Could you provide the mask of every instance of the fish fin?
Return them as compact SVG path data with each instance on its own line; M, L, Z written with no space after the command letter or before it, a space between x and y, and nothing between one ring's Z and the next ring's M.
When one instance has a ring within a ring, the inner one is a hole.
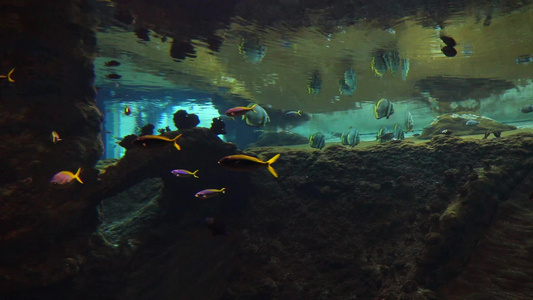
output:
M192 175L196 178L200 178L195 174L200 170L197 170L192 173Z
M74 178L82 184L84 183L80 178L79 176L81 172L81 168L80 167L74 175Z
M177 150L181 150L181 149L180 145L176 142L177 139L183 135L181 134L178 135L174 138L171 140L174 144L174 145Z
M301 111L302 110L298 110L297 113L299 116L302 116Z
M246 118L245 115L242 115L242 120L244 120Z
M268 166L267 164L267 168L270 172L275 178L278 178L278 175L273 167L269 164Z
M15 80L13 80L11 76L15 69L14 67L12 70L11 68L11 71L7 74L7 78L9 82L15 82Z
M267 168L270 172L275 178L278 178L278 175L274 168L270 165L273 164L280 156L280 154L277 154L269 160L267 162Z
M378 106L376 104L374 107L374 115L376 119L379 119L379 116L377 110Z
M221 189L220 192L225 194L226 190L225 186L224 188Z
M268 159L267 164L273 164L280 156L280 154L278 154L276 155L269 160Z

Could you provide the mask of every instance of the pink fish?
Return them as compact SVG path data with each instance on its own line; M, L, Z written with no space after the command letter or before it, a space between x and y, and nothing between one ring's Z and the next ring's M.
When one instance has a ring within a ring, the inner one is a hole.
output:
M251 111L255 113L257 112L254 109L255 106L257 106L257 104L252 105L254 106L248 107L241 107L243 106L234 107L226 111L225 114L226 115L233 118L234 117L241 116L245 114L250 111Z
M75 174L69 171L62 171L58 173L55 174L50 181L51 185L61 186L69 184L74 180L76 180L81 183L83 184L83 182L80 178L79 176L81 171L80 167Z

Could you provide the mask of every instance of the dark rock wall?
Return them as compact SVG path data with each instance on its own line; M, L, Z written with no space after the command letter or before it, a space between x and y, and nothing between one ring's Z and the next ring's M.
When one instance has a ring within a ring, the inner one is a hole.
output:
M77 234L90 229L89 225L94 223L94 206L88 192L81 187L71 190L51 190L48 181L58 172L66 170L74 172L79 168L83 169L82 176L89 184L91 169L102 153L103 145L99 137L102 117L95 104L93 60L96 54L95 24L87 0L67 1L1 1L0 3L0 73L4 75L14 67L13 82L9 82L5 79L0 79L0 138L4 141L0 146L0 250L2 254L0 265L0 288L2 292L37 286L46 286L63 280L75 272L79 261L73 249L80 246ZM55 129L63 140L55 145L52 141L51 134Z
M222 142L205 127L166 133L171 138L182 132L178 141L183 150L177 151L171 143L161 148L130 148L123 159L106 169L92 191L79 194L81 201L101 201L101 227L85 229L86 234L65 234L54 237L50 252L31 258L24 256L10 266L7 258L17 257L14 252L5 252L1 270L5 282L13 285L2 290L5 295L28 299L39 295L40 299L74 298L81 299L434 299L463 299L467 295L512 294L519 298L528 293L529 285L523 281L529 271L520 267L530 265L528 239L521 241L519 236L528 232L527 213L532 166L533 135L527 134L484 140L465 140L451 136L438 136L423 145L400 141L363 148L349 148L334 144L322 150L298 150L287 148L254 148L247 151L265 160L281 152L281 156L273 165L281 177L275 179L266 169L243 173L225 170L216 163L221 157L239 152L235 145ZM213 236L203 221L205 217L223 218L227 223L227 235ZM227 187L227 194L209 199L196 199L193 194L201 189ZM176 178L169 173L173 168L200 169L198 178ZM500 271L507 256L512 265L503 278ZM465 281L488 275L490 281L498 284ZM68 225L73 220L58 210L58 218Z

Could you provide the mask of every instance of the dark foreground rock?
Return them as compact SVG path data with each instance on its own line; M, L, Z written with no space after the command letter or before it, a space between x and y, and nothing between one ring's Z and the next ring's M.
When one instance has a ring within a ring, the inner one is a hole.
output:
M273 165L280 176L277 180L265 169L244 173L225 170L216 163L223 156L239 152L233 144L225 143L206 128L194 128L166 134L170 137L183 133L179 141L182 150L178 151L171 145L155 149L131 148L120 161L108 167L93 187L98 199L101 223L83 234L62 238L46 253L48 257L36 257L31 266L21 260L7 268L7 260L16 254L12 251L5 252L1 271L5 282L17 287L2 293L4 297L51 299L65 298L94 299L458 299L471 295L512 295L518 299L530 292L530 286L523 281L529 274L531 259L526 253L530 243L527 220L533 161L533 134L521 134L489 140L465 140L451 136L439 136L423 144L400 141L363 148L348 149L340 145L332 145L321 151L283 148L252 148L245 153L267 160L279 152L281 156ZM227 223L227 235L213 236L203 223L206 216L222 219ZM227 193L210 199L196 199L193 194L201 189L227 187ZM173 168L199 169L199 178L177 178L168 172ZM512 267L502 278L500 266L509 259ZM28 279L29 274L40 277L40 281ZM484 276L486 281L470 282Z

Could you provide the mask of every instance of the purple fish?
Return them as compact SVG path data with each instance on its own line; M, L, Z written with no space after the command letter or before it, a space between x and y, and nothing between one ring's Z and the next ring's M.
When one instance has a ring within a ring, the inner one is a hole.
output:
M83 182L80 178L79 176L81 171L80 167L75 174L69 171L62 171L58 173L55 174L49 182L53 185L62 186L70 183L74 180L76 180L83 184Z
M171 171L172 174L178 177L191 177L200 178L195 174L199 171L198 170L191 172L187 170L183 169L177 169Z
M205 199L217 196L220 193L225 193L226 188L223 188L219 190L217 189L206 189L201 191L197 193L196 194L195 196L199 198Z

